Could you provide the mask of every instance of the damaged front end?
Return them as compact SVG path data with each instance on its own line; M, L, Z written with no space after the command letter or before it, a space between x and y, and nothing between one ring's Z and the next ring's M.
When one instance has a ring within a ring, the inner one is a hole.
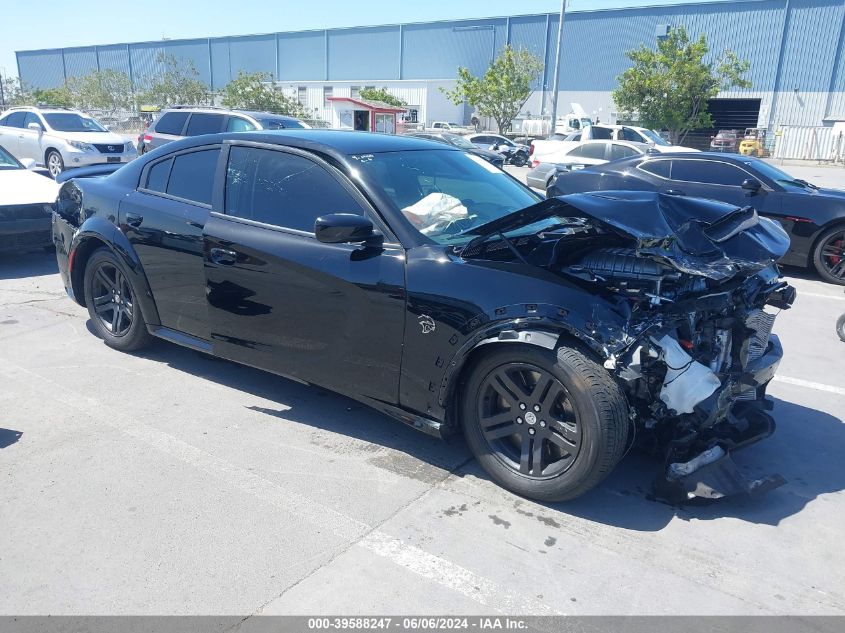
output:
M618 341L615 348L607 350L604 366L615 375L626 394L637 438L665 456L665 470L654 486L654 497L673 504L712 500L736 494L758 494L785 483L779 475L747 482L730 459L732 452L771 435L775 428L765 391L782 357L782 348L772 329L777 311L791 307L796 291L782 280L775 263L788 249L790 239L777 223L757 216L751 207L741 209L713 201L647 193L613 192L600 194L579 194L546 201L494 226L494 233L506 240L523 261L548 268L612 302L623 324L595 324L608 329L607 339ZM546 229L508 239L503 232L540 221L556 220Z

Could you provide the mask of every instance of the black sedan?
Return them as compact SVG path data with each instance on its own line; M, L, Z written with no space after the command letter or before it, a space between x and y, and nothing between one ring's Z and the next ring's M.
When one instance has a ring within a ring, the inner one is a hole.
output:
M636 435L667 447L666 497L683 500L705 490L710 498L748 488L731 474L728 451L767 436L774 428L764 406L764 393L782 354L764 305L789 306L794 294L772 263L784 254L789 241L778 224L727 204L651 194L583 195L545 201L507 174L466 151L414 138L342 131L292 130L211 135L172 142L105 176L71 179L63 184L52 223L59 267L67 293L88 310L93 330L116 350L138 350L154 337L340 392L418 429L441 437L462 429L473 452L493 479L519 494L542 500L572 499L593 487L617 464ZM718 469L719 491L696 481L703 469L711 484Z
M845 191L819 188L803 180L796 179L765 161L751 157L702 152L693 154L666 154L637 157L559 175L547 191L549 196L590 191L621 190L650 191L715 199L739 206L752 205L760 214L779 221L791 238L791 247L782 260L784 264L815 268L821 277L828 282L845 285Z
M464 136L448 132L435 132L422 131L418 132L410 132L405 135L451 145L458 148L480 157L492 164L500 168L504 167L504 156L500 152L484 149L477 146Z

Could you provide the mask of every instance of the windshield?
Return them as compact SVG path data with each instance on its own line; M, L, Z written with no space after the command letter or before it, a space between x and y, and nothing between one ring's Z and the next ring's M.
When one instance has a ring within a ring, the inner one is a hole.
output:
M53 113L43 115L47 123L53 130L63 132L105 132L108 131L92 118L79 115L75 113Z
M293 119L267 118L258 120L264 130L291 129L304 129L305 127L300 121Z
M653 130L643 129L639 131L656 145L664 146L668 146L671 144L666 141L663 137Z
M457 147L468 149L477 149L472 143L465 138L461 136L450 136L445 138L449 143Z
M359 177L384 195L420 233L440 244L464 244L474 237L470 232L473 228L535 204L542 198L481 158L467 153L445 150L430 150L390 152L350 156L359 166Z
M755 159L750 159L743 161L745 165L773 181L782 186L804 189L817 187L800 179L796 179L785 172L770 164L764 161Z
M0 169L20 169L21 165L17 161L17 160L2 147L0 147Z

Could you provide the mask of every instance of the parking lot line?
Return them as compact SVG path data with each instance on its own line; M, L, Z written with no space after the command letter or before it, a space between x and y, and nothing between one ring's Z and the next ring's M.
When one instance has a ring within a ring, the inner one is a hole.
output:
M845 388L805 380L776 374L773 379L775 381L827 392L845 396Z
M841 295L832 295L820 293L807 292L799 290L798 295L800 297L806 296L810 297L819 298L830 299L838 301L845 301L845 294Z

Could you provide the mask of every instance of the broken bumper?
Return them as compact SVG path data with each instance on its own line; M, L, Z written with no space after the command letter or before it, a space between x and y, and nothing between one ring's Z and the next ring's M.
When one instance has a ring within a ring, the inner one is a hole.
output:
M753 481L745 478L731 458L731 453L770 436L775 431L775 422L767 412L772 406L765 398L765 390L775 373L783 354L779 339L773 335L764 354L747 364L745 373L738 380L725 385L695 409L696 413L704 420L702 432L711 446L684 462L670 461L663 476L654 483L653 498L675 505L708 503L721 498L738 495L752 496L761 494L783 485L786 481L780 474L773 474Z

